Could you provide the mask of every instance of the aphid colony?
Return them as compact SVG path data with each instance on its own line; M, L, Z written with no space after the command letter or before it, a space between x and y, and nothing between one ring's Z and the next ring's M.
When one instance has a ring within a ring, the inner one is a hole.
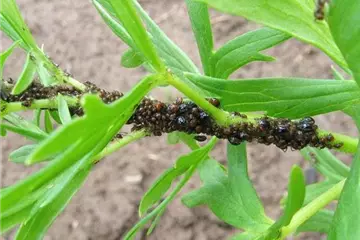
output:
M289 147L294 150L299 150L309 145L310 146L321 148L340 148L342 144L334 144L334 137L330 134L323 137L319 137L316 132L317 126L311 117L307 117L297 121L293 121L284 118L280 119L274 119L267 117L257 118L254 124L246 121L225 127L220 126L205 112L192 102L186 102L179 98L174 102L170 104L165 104L157 100L146 98L140 103L133 116L129 119L128 124L134 124L133 130L146 129L155 136L159 136L163 133L167 133L175 131L185 132L191 134L197 134L194 138L199 141L206 141L206 135L228 140L232 144L237 145L244 141L250 142L255 141L267 145L273 144L285 151ZM216 99L212 98L207 100L215 106L219 108L220 102ZM246 115L238 113L232 114L246 119Z
M307 146L311 146L321 148L338 148L342 147L342 143L335 143L333 135L319 136L316 131L318 127L313 119L308 117L295 121L283 118L277 119L266 117L259 118L254 121L247 121L247 115L235 112L231 115L243 118L243 121L226 127L220 126L205 112L194 103L190 101L185 101L181 98L177 98L175 102L168 104L145 97L140 103L134 113L126 124L133 124L132 130L146 129L151 134L155 136L159 136L163 133L168 133L176 131L185 132L189 134L196 134L194 138L198 141L205 141L208 136L215 136L221 139L226 139L232 144L237 145L244 141L250 142L255 141L267 145L273 144L285 151L289 147L294 150L298 150ZM33 99L44 99L54 97L59 93L69 96L80 98L83 94L71 86L61 85L47 87L43 87L40 83L33 82L26 91L19 95L2 94L2 99L8 102L22 101L23 106L30 106ZM105 103L110 103L122 97L124 95L117 91L109 92L99 88L90 82L86 82L87 90L84 92L98 94ZM69 112L80 116L84 114L81 107L71 107ZM221 106L219 100L214 98L209 98L208 102L217 107Z

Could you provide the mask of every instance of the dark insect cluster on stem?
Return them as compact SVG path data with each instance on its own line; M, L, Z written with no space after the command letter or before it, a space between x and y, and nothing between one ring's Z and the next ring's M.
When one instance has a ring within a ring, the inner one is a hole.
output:
M130 118L127 123L133 125L132 131L144 129L151 135L160 136L164 133L168 133L176 131L184 132L190 134L195 134L194 139L198 141L205 141L208 136L215 136L221 139L227 139L232 145L237 145L245 141L250 142L256 142L267 145L272 144L285 151L289 148L293 150L299 150L307 146L311 146L319 148L340 148L343 144L336 142L332 134L321 136L316 132L318 127L315 123L314 119L310 117L306 117L296 121L284 118L271 118L266 116L255 119L250 119L244 114L237 112L231 114L232 117L239 117L243 120L228 126L220 126L209 114L204 111L193 102L178 98L173 103L164 103L155 99L145 97L139 104ZM79 98L84 94L72 87L64 85L60 85L48 87L44 87L39 83L34 82L26 91L19 95L7 95L3 100L10 102L21 101L23 105L31 105L32 99L47 99L52 97L56 97L58 93ZM105 103L110 103L122 97L124 95L117 91L106 91L89 82L86 82L86 93L98 94ZM80 106L70 108L71 114L82 116L84 113ZM210 98L206 100L216 107L220 107L220 101L214 98ZM27 103L28 99L31 103Z

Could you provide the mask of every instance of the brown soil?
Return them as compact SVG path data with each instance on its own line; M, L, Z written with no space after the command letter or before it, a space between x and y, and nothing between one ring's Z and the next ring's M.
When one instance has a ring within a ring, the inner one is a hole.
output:
M121 240L125 233L138 219L137 208L142 195L159 174L171 165L180 154L188 152L187 147L180 145L167 146L165 137L155 139L145 139L126 147L98 164L82 188L47 233L46 239L103 240ZM89 1L71 1L17 0L20 8L38 43L43 44L46 52L63 68L68 70L80 81L92 81L106 89L116 89L126 92L146 73L141 69L125 69L120 66L120 55L128 48L112 34ZM285 192L289 170L293 164L309 167L298 152L289 151L285 153L272 146L268 147L256 144L249 144L248 153L251 177L259 194L265 205L267 214L274 218L280 214L279 201ZM331 78L330 61L328 57L316 49L292 39L266 52L277 57L277 61L270 63L253 63L241 69L233 76L241 78L249 77L286 76L318 78ZM187 209L177 198L168 208L154 233L146 239L172 239L177 240L200 239L226 239L237 231L220 221L205 207ZM144 7L167 34L200 66L199 58L187 15L184 1L172 0L141 0ZM224 15L214 11L212 17L215 41L217 46L242 33L259 27L241 18ZM8 154L26 141L21 138L11 134L2 143L2 165L1 176L2 186L7 186L24 177L40 167L27 168L7 161ZM356 135L351 119L339 113L316 117L320 128ZM5 76L16 78L24 62L21 50L6 63ZM212 154L222 163L226 163L225 142L220 142ZM173 97L181 95L172 89L160 89L151 94L164 99L171 93ZM182 193L199 186L199 181L196 176L185 188ZM319 239L319 235L309 234L296 239ZM1 35L3 49L11 44L8 39ZM144 239L146 234L140 235L139 239ZM342 157L349 162L349 157Z

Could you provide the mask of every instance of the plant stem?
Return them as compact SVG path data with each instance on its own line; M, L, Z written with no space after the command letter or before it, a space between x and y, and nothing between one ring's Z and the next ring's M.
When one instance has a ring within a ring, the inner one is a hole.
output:
M340 143L338 144L343 144L341 148L335 150L337 150L347 153L354 153L357 151L358 139L345 135L337 133L330 132L320 129L318 129L317 132L319 136L319 137L328 135L330 134L334 136L334 141L333 143L335 144Z
M228 113L221 110L215 107L211 104L199 94L194 91L186 84L173 75L167 77L167 82L171 85L173 86L185 95L203 109L203 110L207 112L215 119L218 124L223 125L228 125L230 117Z
M331 202L339 197L341 193L346 179L345 179L340 182L305 206L305 207L301 208L293 217L289 225L286 226L281 229L281 235L280 239L285 239L285 237L294 232L295 232L298 227L306 221L312 216Z
M141 131L137 131L133 132L128 135L123 137L122 139L116 140L103 149L99 154L94 157L94 162L98 162L103 158L109 155L128 144L140 139L141 138L145 137L147 134L148 133L144 130L139 130Z
M32 101L31 105L28 107L22 105L22 102L13 102L9 103L1 101L3 111L2 109L0 116L2 117L12 112L24 111L30 109L57 109L58 107L58 102L56 97L52 98L46 99L41 99ZM63 96L69 106L77 106L79 103L79 99L75 97Z

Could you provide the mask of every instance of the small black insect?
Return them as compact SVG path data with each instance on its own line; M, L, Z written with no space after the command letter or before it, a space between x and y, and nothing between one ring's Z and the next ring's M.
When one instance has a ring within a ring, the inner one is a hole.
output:
M200 112L199 117L201 120L207 119L209 116L208 114L204 112Z
M220 101L218 99L214 98L209 98L208 101L209 103L216 107L219 107L220 105Z
M186 117L180 116L176 119L176 123L180 126L185 127L187 122L185 118Z
M258 122L260 130L263 131L265 131L269 129L270 127L271 126L269 121L265 118L261 118Z
M207 139L208 138L204 135L198 135L194 136L194 139L200 142L206 141Z

